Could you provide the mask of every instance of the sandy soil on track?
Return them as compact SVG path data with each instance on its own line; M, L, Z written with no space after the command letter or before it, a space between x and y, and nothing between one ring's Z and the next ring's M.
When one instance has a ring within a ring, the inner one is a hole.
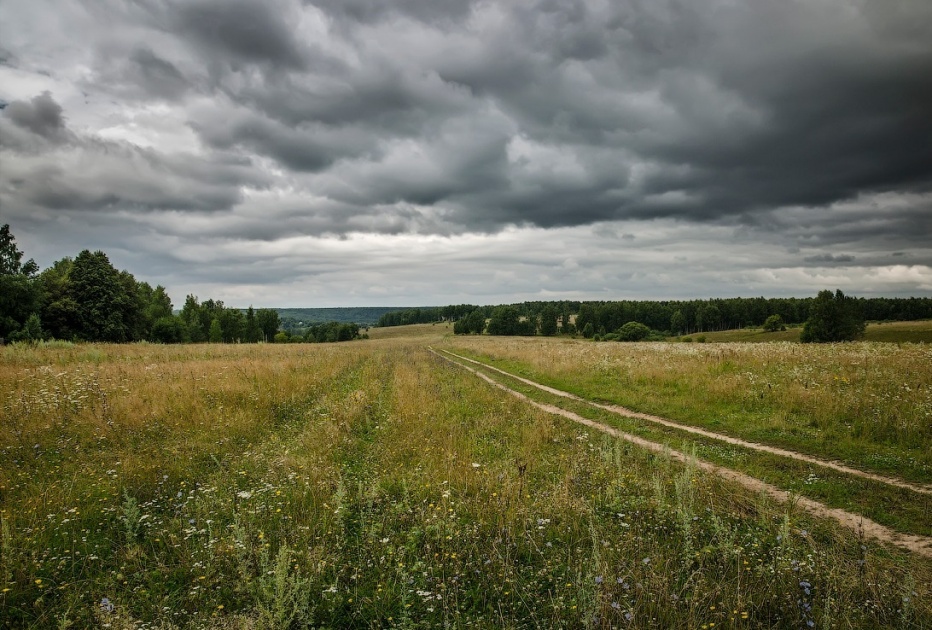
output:
M497 372L554 395L583 403L627 417L643 420L750 449L778 455L824 467L848 474L925 494L932 494L932 487L915 484L894 478L849 467L839 462L821 459L801 453L767 445L743 440L726 435L672 421L661 417L634 411L618 405L607 405L588 400L567 392L544 385L472 359L447 351L442 351L452 356Z
M624 440L651 451L665 454L677 461L684 462L690 461L699 469L710 472L737 483L757 493L763 493L783 503L792 502L818 517L833 519L844 526L868 537L906 549L932 559L932 538L923 536L900 533L860 515L837 508L832 508L816 501L796 495L743 473L707 462L694 459L683 453L585 418L574 413L556 406L537 402L517 391L511 389L477 370L439 353L431 348L434 354L469 371L494 386L546 412L558 415ZM580 401L595 404L570 394L544 386L447 351L442 351L449 355L501 373L554 394ZM801 456L797 453L757 445L762 450L779 454L786 453ZM705 431L710 437L735 439ZM676 428L687 428L682 425L670 422ZM814 463L823 464L823 460L812 459ZM739 440L731 443L749 445ZM846 472L855 470L840 467ZM633 417L641 418L642 413Z

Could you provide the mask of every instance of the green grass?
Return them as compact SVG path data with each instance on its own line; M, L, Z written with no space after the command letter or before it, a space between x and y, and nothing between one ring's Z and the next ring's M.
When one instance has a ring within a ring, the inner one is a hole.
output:
M922 345L898 345L867 342L829 345L771 344L691 344L590 342L581 340L471 337L448 340L446 347L461 353L471 354L506 370L594 401L608 402L751 441L777 446L920 483L932 483L932 376L927 349Z
M778 455L761 452L668 427L621 416L586 404L548 393L497 372L480 368L483 373L536 401L560 407L581 416L680 451L693 452L701 459L739 471L793 493L865 516L877 522L904 533L932 536L932 496L858 477ZM476 369L475 363L468 366Z
M897 343L932 343L932 320L901 322L871 322L867 324L863 340L868 341ZM723 343L728 342L798 342L802 326L788 327L786 331L766 332L758 328L751 328L713 332L698 333L687 336L696 341L701 334L705 337L707 342Z
M323 346L83 346L25 349L0 354L0 406L4 419L0 450L0 627L223 628L384 627L576 628L589 627L737 628L826 626L895 628L932 626L932 561L878 545L787 506L780 506L709 475L536 410L426 352L424 337Z

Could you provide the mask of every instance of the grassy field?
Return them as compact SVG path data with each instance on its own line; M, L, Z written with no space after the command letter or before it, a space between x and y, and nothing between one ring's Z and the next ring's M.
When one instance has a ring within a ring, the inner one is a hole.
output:
M849 393L872 379L873 406L900 419L893 433L865 426L857 442L901 458L888 467L921 478L929 471L908 461L928 443L928 421L916 429L916 401L929 400L929 370L912 348L881 351L869 344L817 355L789 352L780 346L727 352L712 345L662 344L639 346L531 340L452 339L440 325L344 344L229 346L88 345L3 349L0 359L0 592L0 627L224 628L374 627L591 628L932 628L932 561L873 543L828 521L814 520L792 505L778 505L716 477L530 407L427 352L426 344L460 346L551 379L588 388L643 378L665 396L676 373L687 390L721 380L720 401L739 382L752 393L743 404L754 419L766 417L756 403L789 386L792 362L812 399L804 409L846 409ZM817 416L829 429L833 412ZM886 376L896 366L908 379Z
M841 460L855 467L890 474L921 483L932 483L932 349L922 344L853 343L836 345L779 343L753 344L694 344L594 342L553 338L512 338L505 340L484 336L451 339L447 346L486 359L498 366L589 399L612 402L639 411L652 413L751 441L779 446L821 457Z
M921 343L932 344L932 321L926 320L918 321L868 323L865 332L864 341L901 343ZM762 342L785 341L798 341L802 329L801 327L791 327L784 331L766 332L758 328L701 333L708 342ZM689 335L695 341L700 334Z

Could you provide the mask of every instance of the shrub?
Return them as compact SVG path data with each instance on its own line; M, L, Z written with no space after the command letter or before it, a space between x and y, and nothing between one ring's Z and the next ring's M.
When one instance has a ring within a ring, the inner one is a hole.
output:
M640 341L646 339L651 333L650 328L639 322L632 321L625 324L619 329L618 334L619 339L623 341Z
M775 314L768 317L763 326L763 331L768 332L784 331L787 329L781 315Z
M810 309L810 315L804 326L800 339L804 343L814 342L818 343L848 341L852 341L863 336L866 325L857 302L854 298L846 297L839 289L833 295L831 291L826 290L819 292Z

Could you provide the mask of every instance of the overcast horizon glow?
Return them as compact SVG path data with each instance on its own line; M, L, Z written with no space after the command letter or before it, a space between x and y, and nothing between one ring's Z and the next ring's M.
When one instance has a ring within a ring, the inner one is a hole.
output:
M189 293L240 307L422 306L460 303L495 304L537 300L811 296L826 288L864 296L932 296L932 4L926 0L815 0L807 2L672 0L489 2L453 0L6 0L0 10L0 223L9 223L21 249L44 268L61 257L99 248L140 280L166 286L177 308Z

